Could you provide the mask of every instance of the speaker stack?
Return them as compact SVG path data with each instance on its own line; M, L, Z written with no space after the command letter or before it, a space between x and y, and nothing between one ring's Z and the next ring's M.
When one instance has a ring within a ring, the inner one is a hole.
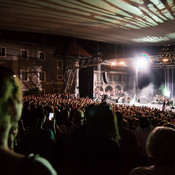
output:
M103 72L103 80L105 84L108 84L107 72Z

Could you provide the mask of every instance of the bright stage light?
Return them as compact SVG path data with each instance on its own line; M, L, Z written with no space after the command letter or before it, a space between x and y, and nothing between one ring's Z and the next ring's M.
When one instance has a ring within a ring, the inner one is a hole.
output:
M116 62L111 62L111 66L116 66L117 65Z
M139 67L143 67L143 68L147 66L148 65L148 61L142 58L141 58L137 60L136 65Z
M163 91L163 95L167 97L170 97L170 90L166 88L164 88Z
M125 62L121 61L117 64L120 66L125 66Z
M164 62L168 62L170 60L168 58L164 58L163 61Z
M140 72L143 71L147 70L149 66L147 65L149 65L149 61L148 60L141 57L142 58L138 58L134 64L134 68L135 70Z
M139 56L136 60L134 64L134 69L137 71L143 71L147 70L149 66L152 62L152 60L151 56L147 53L142 53L141 56Z
M117 62L112 61L110 64L112 67L117 66L125 66L125 62L121 61Z

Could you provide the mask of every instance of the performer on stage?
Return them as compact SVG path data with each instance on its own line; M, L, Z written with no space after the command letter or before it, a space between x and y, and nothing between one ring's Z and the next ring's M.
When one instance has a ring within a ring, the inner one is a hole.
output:
M162 109L162 111L164 111L166 107L166 100L164 98Z

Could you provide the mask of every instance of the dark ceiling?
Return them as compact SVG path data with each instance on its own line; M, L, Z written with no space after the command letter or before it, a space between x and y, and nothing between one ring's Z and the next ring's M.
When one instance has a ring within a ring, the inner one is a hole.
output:
M0 0L0 30L9 30L31 32L65 36L83 39L98 41L116 44L141 45L165 45L169 44L174 45L175 41L175 4L174 0L14 0Z

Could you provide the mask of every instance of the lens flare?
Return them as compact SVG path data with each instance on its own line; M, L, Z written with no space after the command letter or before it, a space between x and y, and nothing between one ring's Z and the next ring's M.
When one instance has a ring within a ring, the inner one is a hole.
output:
M142 53L140 57L138 58L133 66L134 69L139 72L144 71L148 69L148 65L152 63L152 59L150 55L146 53Z

